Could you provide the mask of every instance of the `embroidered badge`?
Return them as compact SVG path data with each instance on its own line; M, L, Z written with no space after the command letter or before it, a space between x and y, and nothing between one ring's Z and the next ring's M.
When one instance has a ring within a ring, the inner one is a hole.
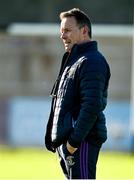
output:
M69 77L72 77L75 71L75 68L73 66L69 71Z
M68 156L67 155L66 160L68 166L73 166L75 164L74 159L74 157L72 156Z

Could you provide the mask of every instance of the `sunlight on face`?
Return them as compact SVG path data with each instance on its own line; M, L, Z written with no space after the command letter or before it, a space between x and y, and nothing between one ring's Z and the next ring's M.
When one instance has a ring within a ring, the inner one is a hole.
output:
M60 32L61 36L60 36L63 41L64 46L66 51L69 52L70 52L74 44L78 44L82 42L83 40L83 34L82 29L80 29L74 17L66 17L62 19L61 22Z

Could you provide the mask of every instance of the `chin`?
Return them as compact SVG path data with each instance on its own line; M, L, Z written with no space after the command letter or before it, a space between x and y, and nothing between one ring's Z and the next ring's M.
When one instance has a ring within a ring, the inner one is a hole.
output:
M65 51L68 52L70 51L70 49L65 47Z
M73 47L65 47L66 52L70 52L72 48Z

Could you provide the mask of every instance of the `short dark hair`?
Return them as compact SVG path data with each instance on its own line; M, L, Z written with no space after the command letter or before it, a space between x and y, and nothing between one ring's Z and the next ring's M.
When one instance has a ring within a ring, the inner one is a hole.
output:
M87 14L82 11L78 8L74 8L68 11L62 12L60 14L60 18L61 20L66 17L73 17L71 16L75 17L77 24L81 27L85 26L85 24L88 28L89 29L88 34L91 39L92 35L91 23L90 19Z

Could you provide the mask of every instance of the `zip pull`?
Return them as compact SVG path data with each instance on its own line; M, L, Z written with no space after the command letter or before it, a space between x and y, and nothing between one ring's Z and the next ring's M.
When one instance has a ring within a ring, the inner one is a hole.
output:
M59 76L56 80L51 91L50 96L51 97L56 97L57 93L57 91L60 79L61 79L61 76Z

